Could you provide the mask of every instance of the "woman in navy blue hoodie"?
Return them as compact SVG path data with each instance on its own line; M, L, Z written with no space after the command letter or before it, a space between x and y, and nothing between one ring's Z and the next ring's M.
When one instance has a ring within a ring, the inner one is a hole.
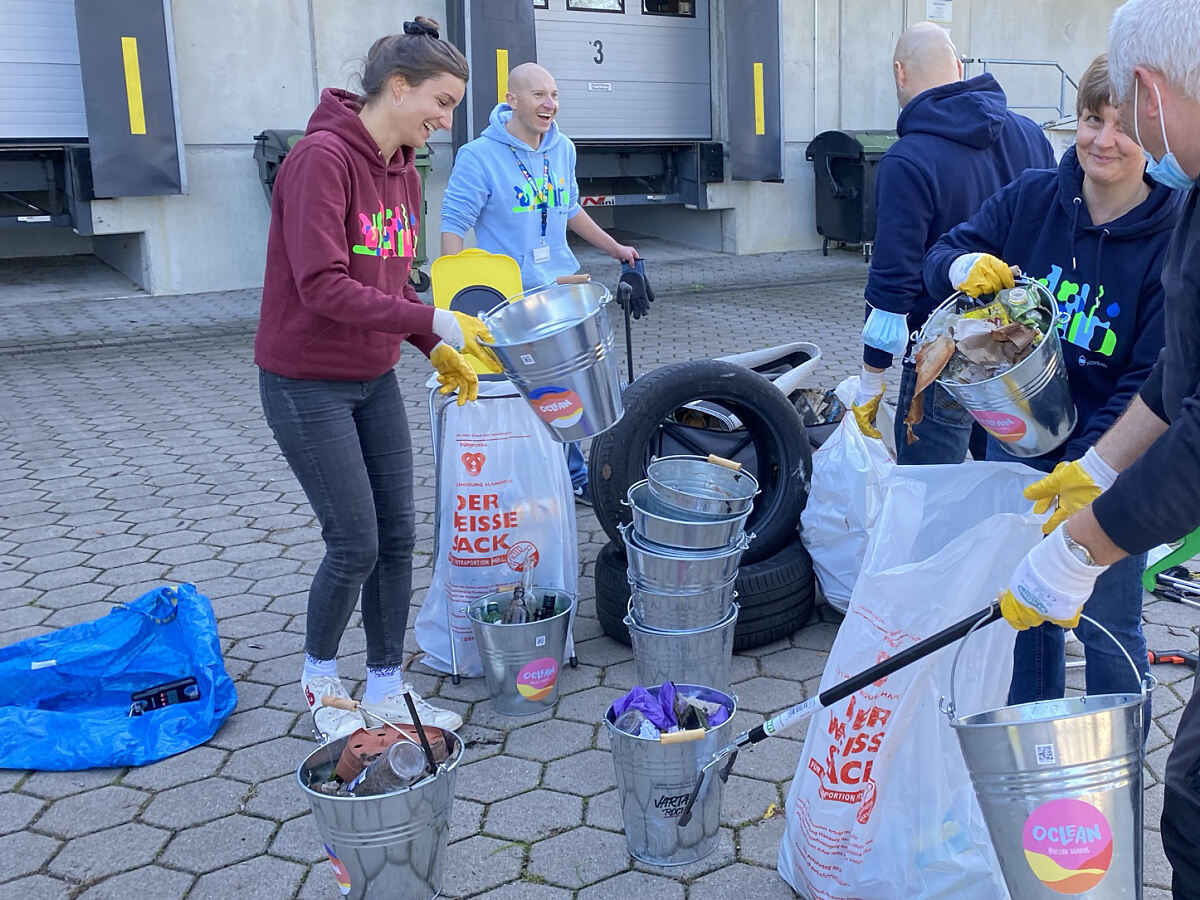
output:
M1151 371L1164 343L1161 274L1163 257L1178 213L1179 195L1144 176L1145 157L1136 143L1122 132L1109 97L1107 57L1102 55L1091 64L1079 84L1077 144L1064 154L1057 170L1030 170L986 201L974 217L941 237L927 253L923 277L932 296L947 297L957 288L985 294L998 290L1010 263L1047 286L1068 318L1059 328L1071 391L1078 413L1078 424L1066 442L1052 453L1030 459L1012 457L995 438L989 438L988 459L1021 462L1048 473L1059 461L1079 459L1103 486L1105 464L1090 448L1125 409ZM1114 564L1099 580L1083 612L1113 632L1143 674L1148 671L1146 647L1141 625L1143 555ZM1062 697L1065 690L1064 631L1056 625L1046 625L1018 634L1009 703ZM1087 692L1091 694L1139 692L1138 682L1119 648L1083 620L1075 630L1085 647Z

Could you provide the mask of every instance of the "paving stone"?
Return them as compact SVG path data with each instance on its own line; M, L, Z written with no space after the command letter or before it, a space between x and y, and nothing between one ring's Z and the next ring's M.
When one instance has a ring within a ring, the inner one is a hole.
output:
M234 713L239 713L257 709L266 705L267 700L275 689L268 685L259 684L254 682L238 681L236 685L237 697L237 705ZM306 712L306 703L302 705Z
M548 720L555 714L554 710L548 709L530 716L514 717L498 713L489 701L480 701L470 705L447 698L440 698L437 705L457 711L471 724L480 727L507 732L524 725Z
M607 637L598 637L591 640L583 641L577 641L575 647L578 658L581 664L604 667L632 659L632 651L629 646L619 643Z
M21 785L22 792L50 799L66 797L114 783L121 773L121 769L90 769L78 771L44 771L31 773Z
M607 710L616 700L624 695L627 691L604 687L595 687L560 698L555 713L557 718L573 720L594 725L601 722Z
M196 873L211 872L257 856L264 851L276 827L274 822L243 815L233 815L176 834L165 849L159 861L166 865Z
M305 863L317 863L327 859L327 855L313 815L309 813L285 822L278 830L271 844L270 850L272 854Z
M585 799L587 806L585 820L587 825L612 831L624 832L624 825L622 819L619 795L614 789Z
M764 900L772 900L796 897L795 893L773 868L764 868L739 863L704 876L692 884L689 889L689 900L727 900L732 894Z
M611 753L607 748L603 750L586 750L548 764L542 782L545 787L583 796L590 796L600 793L613 787L615 775Z
M550 885L523 881L509 883L488 891L486 895L487 900L570 900L573 892L562 888L554 887Z
M59 842L53 838L27 831L18 831L0 837L0 886L20 877L38 871L59 847Z
M556 885L573 888L580 888L602 880L629 868L630 862L623 836L584 826L538 842L531 847L528 871Z
M493 804L488 808L483 830L489 835L529 843L578 825L582 817L583 807L581 798L569 794L546 790L534 790Z
M456 796L487 803L511 797L535 787L540 779L541 765L531 761L500 756L496 756L459 767L456 783Z
M560 701L563 697L600 685L602 679L603 669L597 666L589 665L580 662L577 667L571 667L569 664L561 667L558 680Z
M226 758L226 754L209 746L201 746L147 765L128 769L121 778L121 784L153 791L163 791L178 785L186 784L204 779L215 773Z
M232 866L228 868L201 876L188 896L188 900L225 900L230 897L267 900L293 896L305 875L307 868L296 863L272 857L258 857Z
M142 820L149 824L158 825L175 831L224 817L239 810L248 787L242 783L219 778L207 778L158 793L142 813Z
M781 803L777 786L771 783L746 777L732 773L725 787L723 796L721 824L733 826L759 821L772 805L776 806L777 813Z
M516 729L509 733L504 745L504 752L509 755L522 757L539 761L548 761L572 755L588 749L592 746L595 726L553 719Z
M629 871L593 885L580 891L577 896L577 900L611 900L611 898L624 898L643 897L657 900L684 900L684 886L670 879L642 872Z
M7 788L0 787L0 835L24 829L41 811L47 805L43 799L8 791Z
M2 885L6 892L4 896L9 896L23 900L58 900L70 896L74 886L66 882L43 875L31 875Z
M771 678L786 679L792 682L822 676L829 653L800 648L788 648L759 659L762 674Z
M313 740L301 740L294 737L285 736L234 751L220 772L222 776L252 783L268 780L296 770L298 766L317 746Z
M146 825L130 822L113 828L74 839L68 843L49 865L50 874L84 882L141 867L150 863L170 837L169 833Z
M524 848L519 845L477 835L449 846L446 854L443 879L443 892L449 897L464 897L484 891L514 879L520 874L524 858Z
M126 900L133 897L143 897L155 900L183 900L195 877L189 874L156 866L145 866L106 880L90 888L79 895L79 900Z
M40 574L34 576L28 580L27 586L34 589L47 591L61 588L69 588L79 585L86 585L93 581L101 570L81 565L71 565L40 570ZM111 586L105 585L106 591L111 590ZM80 562L87 562L86 555Z
M765 819L759 818L737 830L738 848L738 858L743 861L771 868L775 868L780 844L784 834L787 818L781 803L771 818Z
M223 749L236 750L257 744L287 733L295 720L295 715L289 712L265 708L260 708L236 713L230 716L209 742L213 746Z
M287 657L294 659L304 651L304 636L296 633L284 631L278 631L268 634L263 634L237 641L225 654L230 657L253 660ZM346 653L348 641L343 639L341 651ZM346 634L347 640L352 635Z
M69 839L108 828L132 820L150 797L147 793L124 786L109 785L95 790L68 796L56 800L36 824L37 830L58 837Z
M452 843L480 833L485 808L483 804L478 803L460 798L455 798L452 805L449 839Z

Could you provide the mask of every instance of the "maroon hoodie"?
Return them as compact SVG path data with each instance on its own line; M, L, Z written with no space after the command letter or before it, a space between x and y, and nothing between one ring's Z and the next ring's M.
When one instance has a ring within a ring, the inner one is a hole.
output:
M284 159L274 185L260 320L255 342L255 363L269 372L298 379L369 380L388 372L399 359L401 342L407 339L427 355L439 339L431 333L434 307L421 303L408 279L415 252L422 190L411 147L401 147L387 163L359 117L358 95L337 89L326 89L308 124L306 135Z

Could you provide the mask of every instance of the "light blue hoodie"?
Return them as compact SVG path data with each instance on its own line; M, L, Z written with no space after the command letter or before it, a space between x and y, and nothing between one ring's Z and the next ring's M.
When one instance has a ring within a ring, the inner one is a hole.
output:
M489 125L480 137L460 147L448 182L441 209L442 230L462 236L474 226L477 246L485 251L509 255L519 263L524 289L535 288L578 271L579 264L566 242L566 221L581 210L575 176L576 149L554 122L536 151L509 133L505 126L513 114L510 105L501 102L492 110ZM547 262L534 262L534 250L541 245L541 206L535 195L547 193L542 179L548 162L551 184L545 242L551 253ZM537 187L534 191L518 163L518 158Z

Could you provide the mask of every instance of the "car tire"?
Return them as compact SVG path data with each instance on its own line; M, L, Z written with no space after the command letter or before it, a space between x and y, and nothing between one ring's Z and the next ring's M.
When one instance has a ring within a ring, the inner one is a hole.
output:
M806 623L812 616L815 600L815 586L811 558L797 536L778 553L768 559L740 567L735 585L740 610L735 630L733 650L738 651L758 647L789 636ZM595 564L595 591L598 622L606 634L624 644L630 644L628 630L624 623L630 594L625 556L619 545L610 542L598 554Z
M747 368L719 360L697 360L663 366L635 380L623 393L624 416L617 424L593 440L589 463L589 481L596 517L610 540L621 543L618 527L632 518L624 503L629 486L645 477L645 467L653 456L680 452L701 455L712 453L737 459L758 479L760 490L745 528L756 535L742 560L749 565L772 556L793 541L805 503L812 468L811 449L803 421L795 406L768 380ZM726 408L740 419L741 429L730 433L673 423L668 418L684 404L706 399Z

